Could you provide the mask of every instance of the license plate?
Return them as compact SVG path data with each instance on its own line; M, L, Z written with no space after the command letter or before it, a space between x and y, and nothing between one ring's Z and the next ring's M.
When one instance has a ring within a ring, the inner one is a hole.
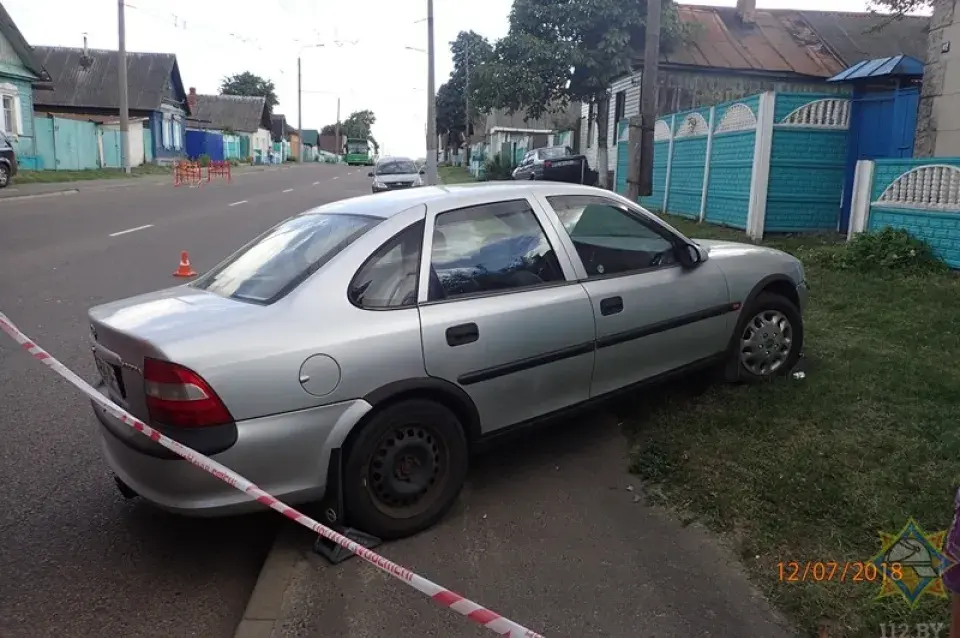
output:
M96 365L103 381L106 386L118 397L125 398L119 367L111 364L96 355L94 355Z
M553 166L561 167L566 166L570 166L574 165L579 164L579 160L565 160L561 161L557 161L553 163Z

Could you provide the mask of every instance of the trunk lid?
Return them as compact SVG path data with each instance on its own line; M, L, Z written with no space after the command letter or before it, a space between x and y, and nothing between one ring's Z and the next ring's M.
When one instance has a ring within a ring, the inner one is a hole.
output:
M167 359L184 350L181 346L186 342L195 343L198 338L224 333L228 328L260 318L266 309L261 306L231 299L186 286L178 286L96 306L88 311L93 353L99 373L111 399L140 419L149 422L144 393L143 370L144 357ZM178 360L174 362L189 366L194 362ZM203 376L203 370L195 370Z

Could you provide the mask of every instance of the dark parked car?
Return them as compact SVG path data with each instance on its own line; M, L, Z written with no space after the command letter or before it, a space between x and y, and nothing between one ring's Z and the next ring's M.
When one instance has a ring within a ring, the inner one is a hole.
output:
M0 188L4 188L9 185L12 177L17 174L18 168L17 160L14 149L10 140L0 132Z
M593 185L596 175L590 168L585 156L576 154L568 147L546 147L528 151L513 172L513 179L518 180L544 180Z

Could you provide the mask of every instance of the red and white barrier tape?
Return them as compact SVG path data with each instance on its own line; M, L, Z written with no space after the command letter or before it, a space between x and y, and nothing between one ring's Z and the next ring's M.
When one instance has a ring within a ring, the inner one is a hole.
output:
M13 324L6 315L0 312L0 328L35 358L49 367L76 387L96 403L131 427L203 470L287 517L352 552L365 561L432 598L436 602L503 636L514 638L543 638L541 635L430 581L362 546L281 502L232 470L153 429L104 397L102 394L32 341Z

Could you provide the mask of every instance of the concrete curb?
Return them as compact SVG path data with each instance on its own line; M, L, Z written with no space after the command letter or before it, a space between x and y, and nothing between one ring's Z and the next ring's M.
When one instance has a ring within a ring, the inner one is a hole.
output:
M39 193L23 195L17 195L5 197L0 197L0 202L7 201L46 198L71 195L79 193L79 189L73 188L43 193Z
M289 584L300 555L297 549L294 531L288 522L279 530L262 568L242 618L235 631L234 638L272 638L280 620L284 595Z

